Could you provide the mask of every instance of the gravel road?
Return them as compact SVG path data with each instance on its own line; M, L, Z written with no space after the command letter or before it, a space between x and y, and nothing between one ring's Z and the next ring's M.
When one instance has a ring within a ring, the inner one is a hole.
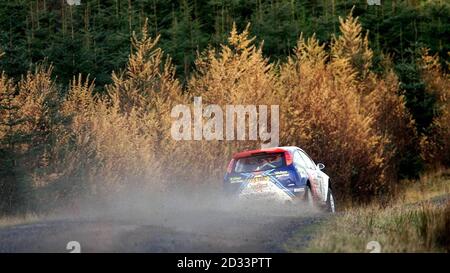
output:
M68 242L73 241L79 242L82 252L284 252L283 244L298 230L305 230L304 234L300 235L300 241L305 247L311 237L311 227L323 221L327 216L313 210L308 212L300 207L286 207L258 206L257 210L254 205L228 208L216 205L185 206L178 204L164 207L141 203L140 205L126 206L117 205L112 209L97 211L93 208L91 215L55 216L32 223L11 226L0 228L0 252L71 252L65 248Z

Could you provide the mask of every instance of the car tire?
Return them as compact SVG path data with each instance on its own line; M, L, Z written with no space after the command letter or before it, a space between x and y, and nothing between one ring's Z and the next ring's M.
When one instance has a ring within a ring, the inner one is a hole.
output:
M310 185L308 185L305 187L305 191L303 199L304 202L308 208L313 208L315 206L311 188L310 189Z
M332 192L331 188L328 188L328 191L326 205L326 211L330 213L335 213L336 209L335 200L333 195Z

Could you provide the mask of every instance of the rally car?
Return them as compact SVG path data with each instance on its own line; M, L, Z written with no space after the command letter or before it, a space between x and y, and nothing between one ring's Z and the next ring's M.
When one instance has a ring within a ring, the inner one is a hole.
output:
M281 201L292 203L302 203L311 206L323 208L332 213L335 213L335 202L329 177L322 170L326 167L321 163L316 165L307 153L298 147L292 146L288 147L282 147L245 151L234 154L228 165L224 180L224 189L226 193L240 198L249 199L274 199Z

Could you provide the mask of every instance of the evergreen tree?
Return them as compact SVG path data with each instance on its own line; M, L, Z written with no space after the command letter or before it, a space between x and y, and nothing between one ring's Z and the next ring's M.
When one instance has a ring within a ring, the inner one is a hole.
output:
M5 213L9 213L16 212L22 201L21 196L21 191L17 176L17 172L16 168L18 136L15 133L16 126L20 121L18 117L18 108L19 108L14 99L16 92L16 87L12 81L3 72L0 76L0 216Z
M167 52L175 61L174 63L177 67L178 74L183 75L187 79L190 75L191 71L196 55L196 53L203 49L206 45L207 39L202 32L200 22L195 16L193 8L187 0L183 0L179 10L173 12L172 24L168 32L170 36L169 40L166 44L168 48Z

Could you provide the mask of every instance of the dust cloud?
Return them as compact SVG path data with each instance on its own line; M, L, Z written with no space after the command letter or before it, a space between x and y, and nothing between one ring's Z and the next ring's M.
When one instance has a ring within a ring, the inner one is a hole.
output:
M318 221L323 214L317 209L311 209L300 203L281 203L274 201L241 200L235 197L224 195L222 191L216 187L185 187L181 185L164 191L155 191L150 188L134 187L95 201L79 200L76 206L63 209L37 223L9 230L0 230L0 241L4 247L9 247L19 252L65 252L64 245L70 241L79 241L84 252L284 252L282 244L298 231ZM16 237L19 230L20 240Z

